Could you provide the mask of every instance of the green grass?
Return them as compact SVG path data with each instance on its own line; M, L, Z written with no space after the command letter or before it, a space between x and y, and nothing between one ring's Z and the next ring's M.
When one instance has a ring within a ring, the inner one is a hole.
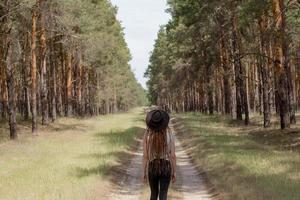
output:
M209 181L216 187L217 191L221 193L221 198L239 200L247 199L264 200L276 199L281 200L298 200L300 196L300 157L299 150L300 132L297 126L289 130L283 131L272 129L263 129L256 125L245 127L240 124L225 117L217 116L208 116L196 113L190 113L177 115L178 121L183 123L185 128L181 127L179 122L176 128L181 129L179 137L200 169L205 171Z
M97 199L105 194L110 187L112 176L112 170L119 167L122 162L122 158L130 156L127 150L137 143L136 138L141 137L143 133L143 119L144 115L139 108L128 113L98 117L90 119L69 119L63 118L52 124L46 127L40 127L40 133L38 137L33 137L29 135L30 127L23 126L20 130L20 138L16 141L8 141L0 143L0 200L48 200L70 199L74 200ZM7 134L2 127L2 134ZM1 136L0 138L8 138L5 136Z

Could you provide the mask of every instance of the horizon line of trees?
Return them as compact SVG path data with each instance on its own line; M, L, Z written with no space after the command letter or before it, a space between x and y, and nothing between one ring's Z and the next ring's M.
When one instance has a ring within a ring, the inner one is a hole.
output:
M135 78L129 64L131 56L124 38L123 28L116 18L117 8L112 5L109 0L50 0L2 0L0 4L0 119L8 119L11 139L17 138L17 125L16 114L20 115L25 120L32 119L32 132L37 133L37 122L40 116L42 125L46 125L56 120L57 116L89 116L113 113L120 111L125 111L137 105L144 105L146 101L145 91Z
M150 101L154 104L167 107L177 112L198 111L211 114L216 113L231 115L234 119L243 120L248 126L250 113L260 113L263 117L264 127L270 127L272 113L276 113L280 120L280 126L282 130L296 122L295 112L300 104L300 2L296 0L227 0L223 1L213 0L168 0L169 7L168 11L172 17L168 24L162 27L158 34L155 46L150 59L150 64L145 76L149 78L148 84Z

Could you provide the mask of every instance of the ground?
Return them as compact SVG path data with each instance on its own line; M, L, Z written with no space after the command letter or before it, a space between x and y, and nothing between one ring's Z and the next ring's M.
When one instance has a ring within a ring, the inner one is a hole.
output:
M40 200L47 199L51 200L68 199L76 200L91 199L99 199L110 190L114 172L120 167L122 157L126 156L126 151L137 144L136 140L142 136L144 129L142 121L143 115L139 109L125 114L119 114L86 119L70 119L62 118L53 124L46 127L40 127L39 136L35 137L30 136L30 127L25 123L19 126L20 138L16 141L6 141L1 143L0 150L0 200Z
M200 175L192 162L190 157L188 156L178 140L176 139L177 170L177 178L176 182L171 184L169 195L169 199L174 200L211 200L211 194L209 193L202 176ZM145 186L143 190L143 184L141 180L142 174L142 147L141 143L133 158L128 166L126 174L121 181L119 181L120 184L115 189L109 197L110 200L117 200L121 199L132 200L149 199L149 187ZM173 122L171 122L171 126L176 138L176 131L173 126Z
M298 200L300 196L300 157L299 152L300 130L298 125L293 125L291 129L280 131L278 124L274 123L271 128L267 129L262 128L262 120L260 116L253 116L251 125L247 127L240 122L232 120L228 117L224 117L217 115L204 115L197 113L189 113L185 114L176 115L179 123L182 124L180 138L185 148L193 159L199 170L203 172L206 177L209 184L213 185L220 195L220 199L247 199L264 200L268 199L289 200Z
M74 200L107 199L149 199L149 186L141 182L141 162L142 156L141 139L143 135L145 126L144 121L145 114L142 109L136 109L128 113L91 118L81 119L62 118L48 126L39 126L39 136L32 136L30 132L30 122L22 122L19 126L19 139L15 141L7 141L7 125L2 124L0 155L1 172L0 187L0 200L36 200L47 199L51 200L70 199ZM193 164L181 146L178 140L176 144L178 157L178 174L176 183L170 186L169 199L174 200L189 199L189 200L202 198L209 199L206 187Z
M82 119L61 118L56 122L47 126L40 126L39 136L30 136L30 122L21 122L18 129L20 136L17 141L7 141L7 125L1 122L0 131L0 200L43 200L76 199L80 200L101 199L130 199L145 200L149 198L149 189L147 185L141 183L141 140L144 130L144 113L142 109L136 109L127 113ZM218 115L205 115L197 113L176 114L171 125L177 137L176 148L178 159L178 173L177 182L171 185L169 199L173 200L190 199L253 199L257 200L268 199L293 200L299 199L300 193L300 158L299 151L300 131L297 125L285 131L278 130L278 125L268 129L261 128L261 116L253 116L251 125L247 127L241 123Z

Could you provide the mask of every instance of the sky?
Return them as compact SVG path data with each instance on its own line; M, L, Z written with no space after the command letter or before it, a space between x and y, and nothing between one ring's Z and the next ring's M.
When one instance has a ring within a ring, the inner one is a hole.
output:
M121 22L124 29L125 34L125 38L129 48L132 55L131 66L134 72L137 79L142 85L145 89L147 80L144 78L144 74L148 66L150 54L153 48L158 31L161 25L165 25L169 21L170 17L165 11L167 9L166 0L111 0L112 4L118 7L118 18Z

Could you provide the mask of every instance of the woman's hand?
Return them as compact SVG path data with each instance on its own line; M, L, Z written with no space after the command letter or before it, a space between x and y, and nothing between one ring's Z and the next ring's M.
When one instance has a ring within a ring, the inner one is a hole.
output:
M149 159L148 160L147 144L147 130L145 134L144 133L143 146L143 153L142 168L142 178L141 176L142 182L146 184L147 182L147 167Z
M145 185L147 182L147 175L143 174L142 177L142 181Z
M176 181L176 174L172 174L171 179L172 183L175 183Z

